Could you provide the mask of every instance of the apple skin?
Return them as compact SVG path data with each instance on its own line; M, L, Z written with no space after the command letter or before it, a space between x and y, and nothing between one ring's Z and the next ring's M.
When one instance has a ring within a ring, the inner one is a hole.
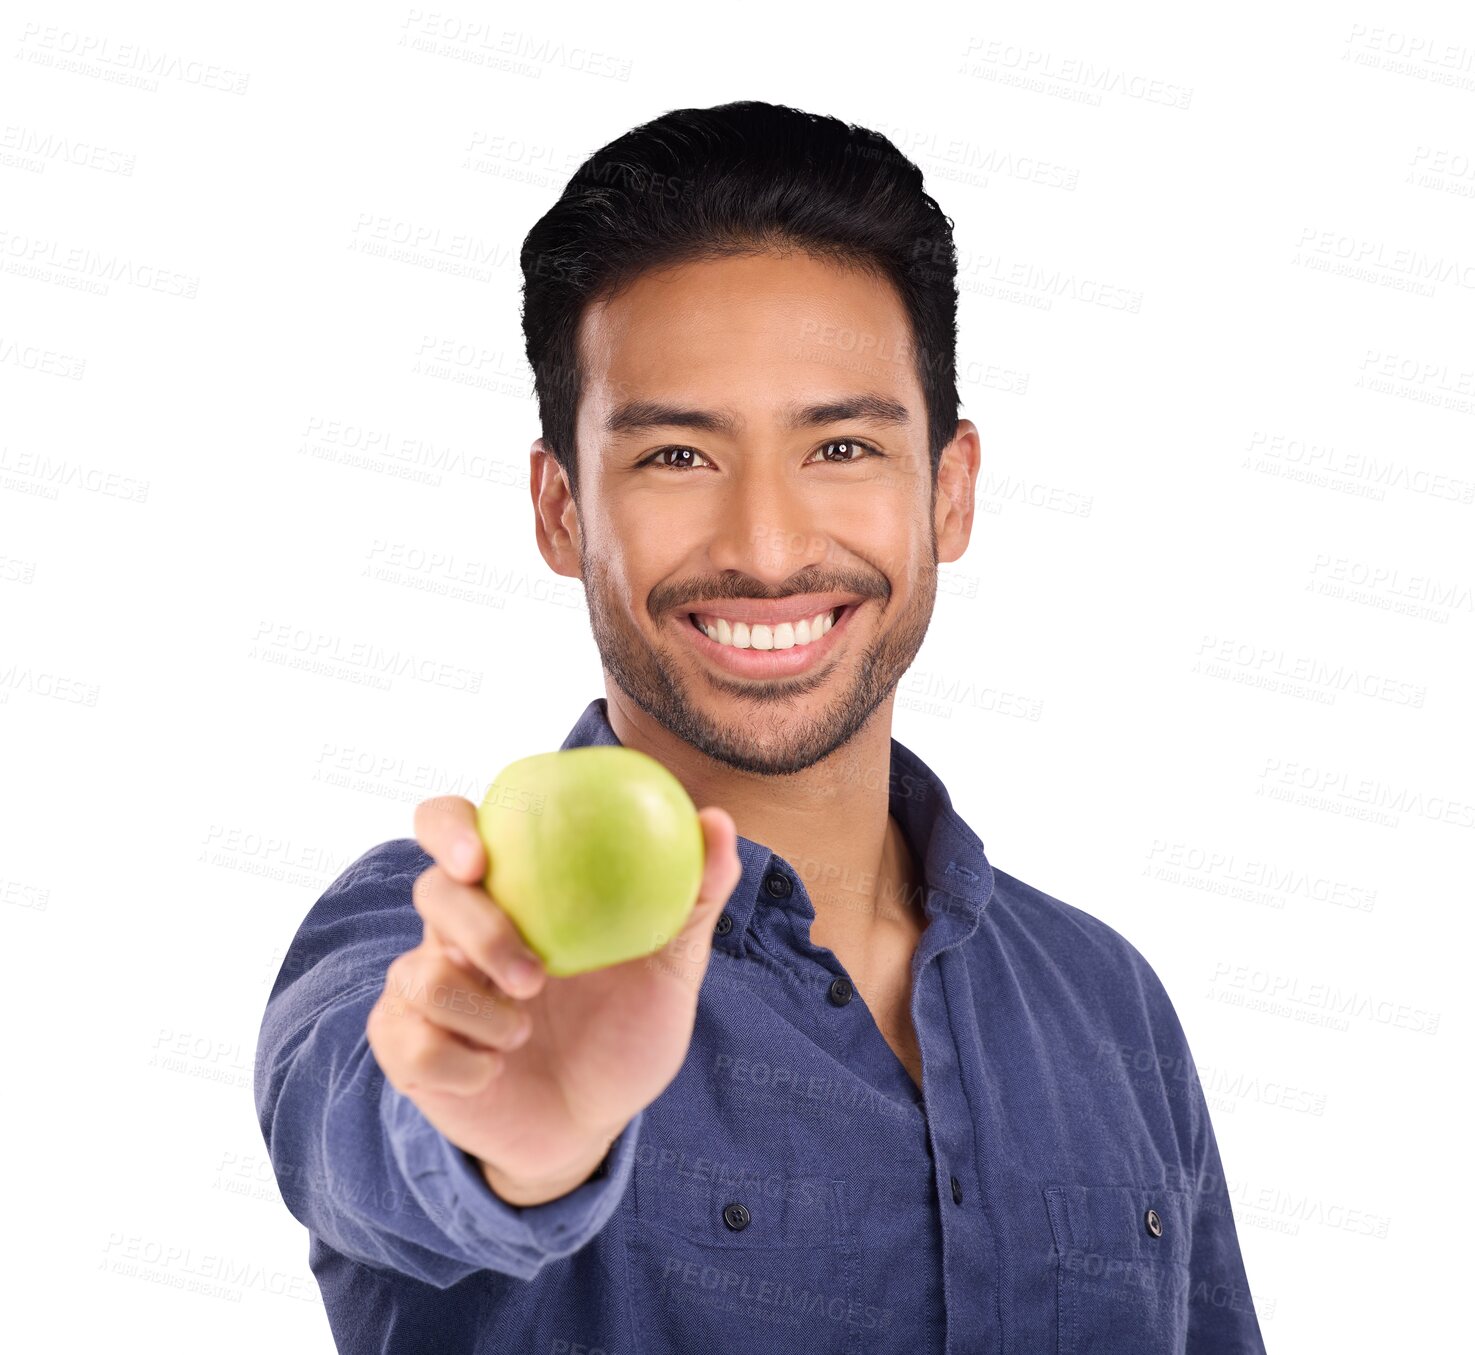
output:
M494 780L476 813L489 864L484 886L552 976L564 977L646 956L661 948L681 930L695 905L705 865L705 839L695 805L678 779L653 756L619 745L599 745L534 755L511 763Z

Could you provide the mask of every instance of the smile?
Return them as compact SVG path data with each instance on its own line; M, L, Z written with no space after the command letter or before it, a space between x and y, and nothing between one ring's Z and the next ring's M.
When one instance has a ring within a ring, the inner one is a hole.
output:
M835 649L849 625L850 617L863 604L848 604L795 623L785 622L770 626L739 622L731 623L719 617L687 612L679 625L700 655L727 671L739 676L760 677L786 676L810 670Z

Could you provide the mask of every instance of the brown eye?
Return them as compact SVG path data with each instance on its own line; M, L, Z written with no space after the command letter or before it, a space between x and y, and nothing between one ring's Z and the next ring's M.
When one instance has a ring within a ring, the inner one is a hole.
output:
M866 442L854 439L832 439L821 445L822 459L831 463L846 464L873 456L879 457L885 455ZM684 458L699 457L706 461L705 455L693 448L681 446L671 446L658 449L636 464L642 466L652 465L685 472L696 468L689 459L668 461L663 460L668 454ZM839 457L829 456L830 448L842 448L846 454Z
M881 455L876 450L868 444L852 439L835 439L822 445L821 450L826 460L836 460L828 456L828 449L836 447L844 448L851 454L839 459L843 462L855 461L871 455Z
M639 463L642 466L654 463L670 469L685 470L693 469L689 464L665 462L658 462L658 459L669 453L686 454L693 456L703 456L700 452L688 447L673 446L659 449Z

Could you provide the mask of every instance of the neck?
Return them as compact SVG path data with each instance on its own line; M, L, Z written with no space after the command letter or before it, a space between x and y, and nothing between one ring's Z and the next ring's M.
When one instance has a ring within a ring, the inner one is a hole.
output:
M652 720L612 682L606 682L606 709L611 727L621 744L655 756L679 779L698 808L715 805L731 813L739 834L772 849L796 870L816 910L815 930L851 936L866 936L876 924L921 914L920 872L889 809L891 719L894 694L888 696L857 735L820 762L792 775L770 776L737 770L712 758Z

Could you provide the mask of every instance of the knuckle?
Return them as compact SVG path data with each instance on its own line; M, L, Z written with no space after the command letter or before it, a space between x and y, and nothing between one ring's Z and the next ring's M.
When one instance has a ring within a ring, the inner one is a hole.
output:
M526 1043L532 1032L532 1018L524 1010L510 1013L509 1023L504 1033L501 1043L506 1049L516 1049Z
M440 1037L433 1027L422 1021L416 1023L413 1029L407 1033L403 1060L405 1068L417 1080L423 1081L433 1071L438 1059L440 1047Z
M512 1038L529 1021L528 1017L507 998L499 994L483 994L476 999L476 1005L471 1014L481 1027L493 1038L500 1040Z
M485 1090L504 1067L504 1058L499 1052L492 1050L483 1052L476 1061L467 1091L473 1093Z
M464 978L459 978L443 969L432 974L426 984L425 995L425 1005L440 1012L457 1012L466 1006L466 984Z
M500 913L489 908L478 908L475 914L476 920L473 926L472 945L472 958L484 972L492 973L500 967L506 934L506 925Z
M435 982L442 991L462 996L479 994L483 989L485 981L443 955L437 962L434 972Z
M468 1052L453 1063L447 1065L442 1074L442 1087L461 1095L473 1095L485 1086L487 1079L485 1069L485 1055Z
M500 967L502 962L501 949L495 936L483 936L479 932L472 959L480 969L487 974L494 974Z
M463 968L448 960L438 966L433 980L429 987L429 1001L440 1011L456 1017L457 1027L475 1032L477 1038L485 1038L489 1035L499 1038L512 1030L524 1019L511 999L493 984L481 976L468 974Z

